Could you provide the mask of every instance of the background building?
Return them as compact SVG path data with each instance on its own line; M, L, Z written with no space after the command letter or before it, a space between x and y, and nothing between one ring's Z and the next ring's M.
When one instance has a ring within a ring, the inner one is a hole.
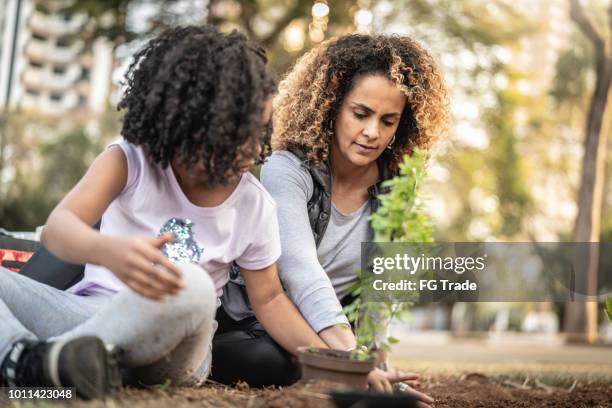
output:
M2 49L0 64L0 104L11 109L17 109L55 116L74 111L98 114L105 110L111 90L111 75L114 67L113 48L109 42L101 38L89 41L80 35L90 20L85 14L63 12L59 9L65 5L66 1L0 0L1 16Z

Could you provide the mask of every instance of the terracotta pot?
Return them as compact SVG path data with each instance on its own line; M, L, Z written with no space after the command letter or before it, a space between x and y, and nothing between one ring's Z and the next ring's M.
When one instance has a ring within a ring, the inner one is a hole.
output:
M367 375L375 368L375 358L365 361L350 360L350 352L346 351L313 348L307 347L300 347L298 350L298 359L302 368L302 379L307 380L312 379L327 380L342 383L355 388L365 389L367 385Z

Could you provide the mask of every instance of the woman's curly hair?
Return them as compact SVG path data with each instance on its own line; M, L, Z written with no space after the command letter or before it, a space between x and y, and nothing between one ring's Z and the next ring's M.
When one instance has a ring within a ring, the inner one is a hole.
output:
M275 85L265 68L267 60L263 49L247 42L246 37L236 31L226 34L211 26L189 26L171 29L153 39L137 54L127 73L127 88L118 109L126 109L121 133L127 141L142 146L153 161L167 167L174 158L191 168L199 161L203 161L207 184L214 185L222 184L230 174L238 174L236 159L241 148L242 158L256 157L258 144L263 143L261 159L269 152L270 125L261 136L261 117L265 102L275 91Z
M357 79L364 75L381 74L393 81L406 96L406 104L399 123L393 148L384 152L381 158L393 175L397 174L403 155L412 153L415 148L428 148L446 128L448 119L448 97L441 73L434 59L416 41L404 36L368 35L353 34L330 40L302 56L294 67L279 85L279 91L274 101L274 131L272 137L272 146L275 151L299 148L307 152L309 161L316 165L328 159L330 142L333 135L333 122L339 112L344 98L351 90Z

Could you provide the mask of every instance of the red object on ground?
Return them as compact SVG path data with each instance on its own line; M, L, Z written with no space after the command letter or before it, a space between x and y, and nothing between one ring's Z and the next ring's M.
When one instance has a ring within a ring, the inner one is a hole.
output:
M33 252L17 250L0 248L0 265L14 272L19 272L21 266L27 262L33 254Z
M40 243L36 241L15 238L10 236L0 235L0 266L8 269L14 272L19 272L23 266L32 256L37 249L40 248Z

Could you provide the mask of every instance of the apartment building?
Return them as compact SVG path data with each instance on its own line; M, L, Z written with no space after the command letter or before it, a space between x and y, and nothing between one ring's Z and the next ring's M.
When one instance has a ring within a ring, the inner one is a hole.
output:
M114 66L112 45L102 38L87 43L80 34L88 22L88 15L61 11L67 2L60 0L43 1L31 0L0 0L1 9L0 20L0 31L2 35L0 58L0 106L15 110L32 111L45 115L58 116L71 112L100 113L105 110L112 88L111 77Z

